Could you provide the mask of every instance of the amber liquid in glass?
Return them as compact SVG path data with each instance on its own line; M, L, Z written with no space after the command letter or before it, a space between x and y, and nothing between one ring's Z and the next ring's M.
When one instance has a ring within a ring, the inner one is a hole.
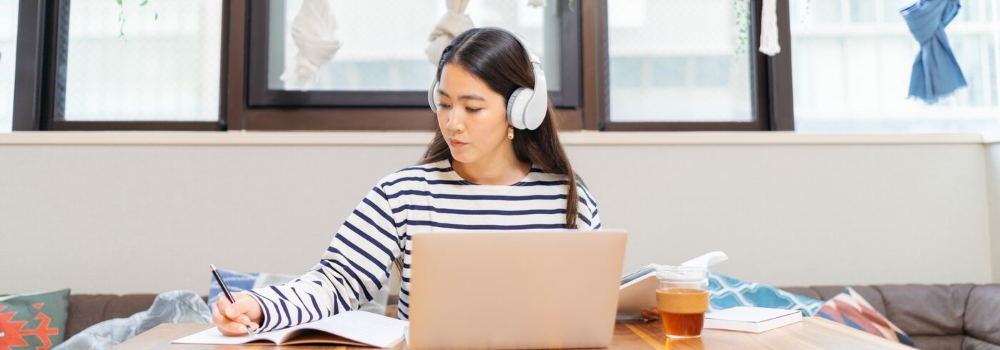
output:
M689 288L669 288L656 290L657 303L664 329L667 335L673 337L696 337L700 336L704 321L704 314L708 308L708 291Z

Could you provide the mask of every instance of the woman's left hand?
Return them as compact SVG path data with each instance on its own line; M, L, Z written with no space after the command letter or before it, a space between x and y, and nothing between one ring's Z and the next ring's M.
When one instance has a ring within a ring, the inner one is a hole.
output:
M648 310L643 310L641 313L641 317L644 321L649 322L647 321L655 320L660 318L659 310L655 307Z

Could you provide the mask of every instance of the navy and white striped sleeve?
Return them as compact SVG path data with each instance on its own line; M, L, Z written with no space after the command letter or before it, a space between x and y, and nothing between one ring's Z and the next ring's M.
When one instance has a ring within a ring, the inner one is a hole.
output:
M312 270L293 281L283 285L253 289L253 294L262 307L264 316L260 326L262 331L275 330L310 322L345 311L358 309L362 305L372 300L377 291L388 283L389 270L394 260L401 255L401 246L395 223L391 215L392 211L384 191L378 185L371 190L338 230L320 261Z
M578 216L577 227L582 230L597 230L602 228L602 226L597 204L592 195L586 187L578 185L577 188L581 204L586 204L578 206Z

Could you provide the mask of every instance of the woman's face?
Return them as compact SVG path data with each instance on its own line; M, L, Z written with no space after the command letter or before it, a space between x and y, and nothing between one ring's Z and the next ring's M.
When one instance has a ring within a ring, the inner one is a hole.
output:
M439 102L437 115L439 127L449 147L453 160L464 163L477 163L490 162L507 156L514 157L512 142L506 137L508 125L506 118L506 104L502 95L493 91L481 80L459 65L447 64L442 71L438 90Z

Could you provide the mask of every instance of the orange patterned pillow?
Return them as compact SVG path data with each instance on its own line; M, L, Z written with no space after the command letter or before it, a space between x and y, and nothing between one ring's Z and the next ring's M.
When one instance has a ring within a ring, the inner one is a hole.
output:
M858 293L849 286L844 292L827 301L820 309L815 316L825 318L880 337L914 347L914 341L906 334L877 311Z
M21 350L47 350L63 342L65 335L65 325L67 320L69 288L57 291L44 293L8 296L0 299L0 349Z

